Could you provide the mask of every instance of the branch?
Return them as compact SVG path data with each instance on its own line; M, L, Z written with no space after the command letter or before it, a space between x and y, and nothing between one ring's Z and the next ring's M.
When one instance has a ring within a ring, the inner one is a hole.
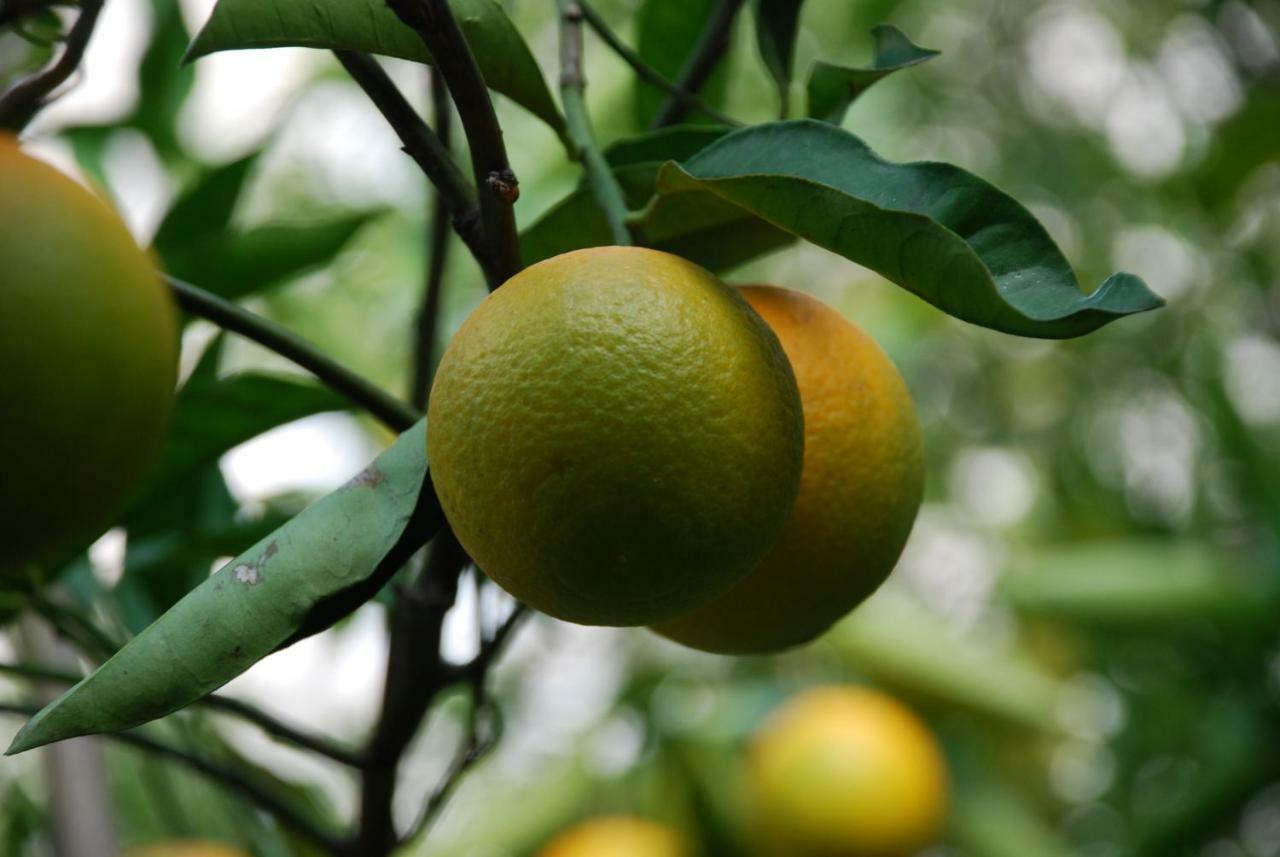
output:
M82 0L79 14L66 38L63 51L52 64L15 84L0 97L0 129L7 129L17 133L48 103L53 92L71 76L80 64L104 4L104 0Z
M625 62L629 65L643 81L679 100L689 107L722 124L739 128L741 123L714 108L696 94L680 88L647 63L612 31L598 12L584 0L578 0L578 5L585 20L603 41Z
M381 712L364 758L360 826L350 852L361 855L381 855L389 853L400 840L395 828L392 810L399 762L437 694L453 680L439 654L440 640L445 614L456 598L458 575L469 559L451 531L445 528L438 534L425 567L407 590L400 592L391 616L391 640Z
M340 843L297 811L237 772L226 766L163 743L138 731L126 731L114 733L104 733L104 738L121 742L157 756L177 762L219 783L227 789L244 797L272 816L280 823L330 853L339 853ZM37 713L40 706L0 702L0 712L30 717Z
M603 212L613 241L616 245L627 246L633 244L626 221L628 210L624 194L612 170L596 144L584 98L585 81L582 69L582 23L584 14L580 5L572 0L556 0L560 13L561 66L560 91L569 133L577 149L595 199Z
M428 226L428 267L424 292L417 316L414 349L414 360L411 370L411 404L420 411L425 412L432 378L432 355L439 322L439 314L449 245L446 221L446 204L439 192L434 195ZM452 118L452 109L447 90L440 75L433 72L430 77L435 124L444 146L450 145ZM498 284L490 282L491 289Z
M248 703L214 694L200 699L196 704L240 718L260 728L265 733L301 748L318 754L345 765L356 767L361 763L356 754L321 737L307 733L283 723L265 712ZM13 663L0 663L0 673L17 676L33 680L68 685L77 683L83 679L82 675L37 664Z
M676 81L676 85L679 89L695 93L701 90L714 69L729 47L732 24L745 0L722 0L713 12L700 36L699 41ZM651 130L680 122L687 113L687 105L676 98L669 96L662 105L650 125Z
M178 304L183 310L251 340L290 360L313 374L326 385L372 415L397 432L403 431L415 424L421 417L418 412L318 350L307 342L268 320L216 295L165 274L163 278L171 288Z
M491 288L498 284L483 230L475 190L449 151L446 128L441 127L438 135L420 117L376 60L366 54L350 51L335 50L334 54L353 79L363 90L400 138L403 151L415 161L437 190L438 198L452 217L454 228L477 260Z
M517 603L514 609L487 639L482 640L480 651L474 659L456 672L469 683L472 698L464 740L424 805L422 812L410 831L400 842L403 846L426 834L436 818L469 769L483 759L497 744L501 735L501 711L488 697L487 680L489 668L502 653L512 634L528 614L525 604ZM481 714L488 717L487 735L481 735Z
M513 205L519 194L518 180L509 164L502 133L485 83L472 53L446 0L387 0L389 6L407 26L416 31L435 61L435 67L444 80L458 110L470 150L484 231L492 254L493 268L499 282L504 281L522 268Z

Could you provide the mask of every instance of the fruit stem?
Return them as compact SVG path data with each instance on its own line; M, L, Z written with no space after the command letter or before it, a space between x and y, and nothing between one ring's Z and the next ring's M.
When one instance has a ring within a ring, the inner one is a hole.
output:
M622 189L596 143L584 97L585 81L582 69L583 40L582 35L583 9L576 0L556 0L560 13L561 70L560 83L561 98L570 135L578 150L578 158L582 164L595 199L604 214L613 242L621 246L630 246L633 242L627 223L628 208Z
M326 385L397 432L403 432L423 417L419 412L331 358L306 341L268 320L216 295L165 274L163 278L170 287L179 306L185 311L253 341L290 360L310 372Z

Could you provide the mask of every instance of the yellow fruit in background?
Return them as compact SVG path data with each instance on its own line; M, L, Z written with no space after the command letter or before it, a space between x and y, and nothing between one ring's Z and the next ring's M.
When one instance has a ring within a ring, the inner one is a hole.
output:
M608 817L585 822L562 833L540 851L536 857L693 857L693 849L685 838L674 829L662 824L638 818L622 817Z
M770 287L745 287L741 292L777 334L793 366L803 404L805 424L804 465L800 493L785 532L756 569L730 590L693 611L654 627L661 634L691 647L719 653L740 654L773 652L813 640L865 599L887 578L901 554L921 502L924 472L920 431L911 396L900 374L876 342L832 308L802 293Z
M247 852L218 843L192 840L173 840L140 846L125 851L122 857L251 857Z
M793 373L775 336L738 294L707 271L673 255L640 248L602 247L568 253L527 268L487 298L456 333L441 362L430 397L427 441L432 477L446 515L462 545L489 576L514 596L551 616L583 624L636 625L669 618L724 590L753 568L782 531L798 490L803 447L802 415Z
M775 713L754 738L748 753L749 781L755 819L771 857L908 857L937 839L946 812L947 782L945 762L937 740L922 720L896 699L874 690L849 686L816 688L796 696Z
M13 137L0 135L0 462L0 572L9 572L96 534L127 501L164 442L176 381L178 337L175 310L148 254L140 250L122 222L101 200L55 169L22 153Z

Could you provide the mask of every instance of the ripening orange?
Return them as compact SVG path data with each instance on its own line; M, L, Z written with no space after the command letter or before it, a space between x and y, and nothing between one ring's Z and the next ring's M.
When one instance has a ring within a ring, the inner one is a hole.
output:
M800 492L782 536L750 575L722 595L685 614L654 626L658 633L693 648L728 654L770 653L814 640L874 592L890 574L902 551L921 503L924 473L921 433L908 388L895 366L873 339L827 304L799 292L764 286L742 288L745 298L778 335L797 378L805 421L804 460Z
M149 255L139 248L117 215L104 202L55 169L24 154L12 137L0 135L0 456L4 474L0 482L0 576L11 576L31 564L94 536L129 499L164 443L176 384L178 335L175 309Z

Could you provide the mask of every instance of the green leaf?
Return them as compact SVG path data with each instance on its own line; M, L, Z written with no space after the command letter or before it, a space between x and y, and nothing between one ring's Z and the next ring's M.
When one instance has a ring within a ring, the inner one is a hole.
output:
M645 244L689 259L714 271L722 271L795 240L791 235L711 194L692 194L659 199L653 197L659 170L666 161L689 158L730 131L722 126L673 126L613 144L604 154L614 168L630 208L640 209L652 202L641 224ZM522 255L528 264L573 250L613 242L602 212L589 189L582 185L521 234Z
M246 373L221 379L193 376L178 394L173 425L161 460L125 521L135 520L138 510L154 504L163 505L170 494L202 469L235 447L274 428L314 414L351 408L349 402L338 394L308 381L256 373Z
M803 0L753 0L752 6L755 16L755 25L758 47L763 61L778 85L783 115L787 112L792 75L795 41Z
M1102 627L1151 628L1183 627L1196 620L1219 620L1235 631L1256 628L1259 623L1274 620L1280 601L1257 577L1241 570L1236 563L1227 563L1204 545L1187 542L1127 540L1087 544L1040 551L1025 563L1026 567L1006 577L1002 589L1019 611Z
M328 264L363 227L383 212L375 210L355 213L317 222L272 224L237 233L216 232L198 235L194 240L157 245L165 270L177 278L194 281L202 288L230 300L235 300L269 288L307 271Z
M808 116L838 125L842 122L847 109L858 97L875 83L896 71L922 63L938 55L939 51L918 47L899 30L891 25L881 24L871 29L875 44L873 62L868 68L853 68L819 61L814 64L808 84Z
M719 0L645 0L637 13L637 53L653 68L669 80L676 81L699 41L701 35ZM634 99L636 122L639 127L648 127L668 95L637 78L634 84ZM728 82L723 61L698 93L712 106L720 106ZM703 122L697 111L690 111L687 122Z
M219 0L210 18L187 50L187 62L218 51L281 47L300 47L359 51L427 63L434 62L419 37L398 18L384 0ZM573 148L564 122L532 52L500 4L492 0L448 0L488 87L513 100L548 124L568 147Z
M1117 318L1159 307L1164 303L1134 274L1117 273L1088 295L1081 290L1067 262L1044 229L1023 206L988 183L954 166L929 162L894 164L880 159L861 140L839 128L809 119L760 125L730 133L682 164L666 163L658 177L658 192L665 198L688 193L711 194L779 228L870 268L952 316L992 329L1030 337L1061 338L1083 335Z
M183 247L222 233L227 229L236 206L240 199L248 177L260 154L256 152L240 159L220 166L207 169L177 200L169 210L158 229L153 242L160 255L179 253Z
M99 668L37 714L22 729L7 752L12 754L75 736L128 729L173 712L212 692L276 649L297 630L318 603L382 571L384 564L400 564L440 527L444 519L426 477L425 421L421 421L349 483L324 497L210 577Z
M153 24L149 43L139 68L139 97L137 109L127 121L129 125L141 131L153 142L161 156L167 159L183 156L183 148L177 134L178 118L183 104L194 86L195 78L194 70L181 64L188 35L182 16L180 4L167 0L152 0L151 7Z

